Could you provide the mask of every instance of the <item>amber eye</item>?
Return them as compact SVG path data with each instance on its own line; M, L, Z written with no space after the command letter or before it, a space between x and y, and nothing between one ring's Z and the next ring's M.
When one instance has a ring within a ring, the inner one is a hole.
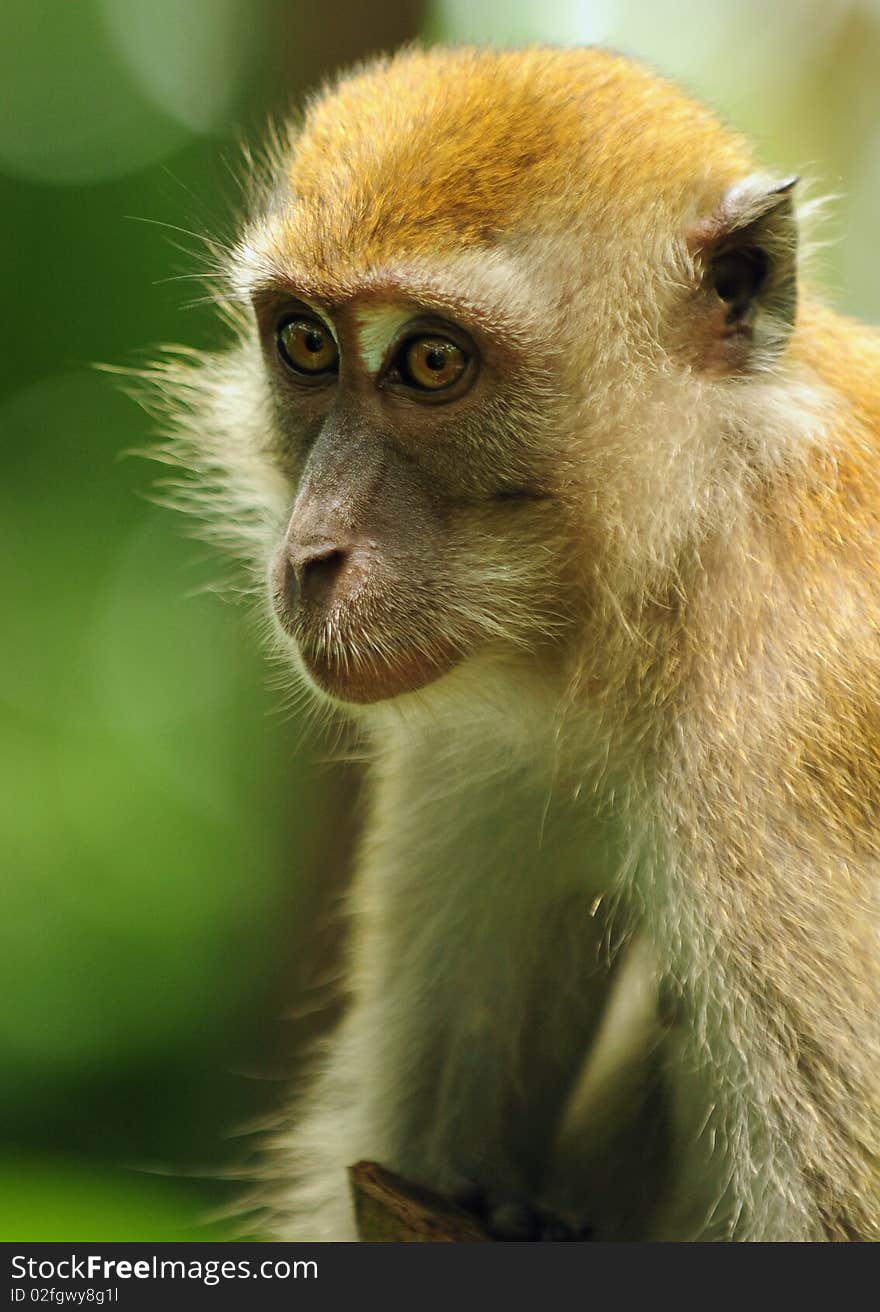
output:
M338 352L336 344L328 329L317 319L298 317L286 320L279 326L276 337L279 353L286 364L297 373L313 377L330 373L336 370L338 363Z
M410 386L427 391L440 391L451 387L461 378L467 368L469 357L458 345L442 337L422 336L411 339L404 345L399 358L400 375L403 381Z

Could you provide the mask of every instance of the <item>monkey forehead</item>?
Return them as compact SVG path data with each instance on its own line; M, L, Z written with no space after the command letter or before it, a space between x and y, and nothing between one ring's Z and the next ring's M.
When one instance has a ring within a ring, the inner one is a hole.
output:
M370 368L383 353L400 327L421 313L452 320L476 332L485 331L500 345L506 344L514 350L524 348L545 332L546 317L553 293L524 253L501 250L464 250L430 258L401 260L369 268L317 270L274 238L271 226L261 225L239 243L231 279L237 298L269 307L295 297L329 319L345 335L352 334L364 361Z
M312 104L281 177L290 197L280 240L319 275L378 265L399 257L492 246L528 231L583 231L615 237L629 230L643 238L646 212L658 221L714 203L727 185L750 169L749 154L743 143L675 87L624 58L597 49L492 51L434 49L408 52L377 63L344 80Z

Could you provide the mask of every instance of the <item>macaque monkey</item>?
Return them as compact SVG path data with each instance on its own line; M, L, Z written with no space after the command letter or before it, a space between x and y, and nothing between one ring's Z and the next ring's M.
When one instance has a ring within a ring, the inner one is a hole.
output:
M155 372L175 416L165 457L188 468L181 495L243 559L271 614L275 642L318 702L348 717L371 757L369 816L351 892L346 1011L274 1156L278 1179L266 1233L299 1240L355 1238L345 1168L365 1157L480 1212L497 1238L880 1240L880 336L824 307L799 276L798 179L761 171L748 144L669 83L622 57L596 49L407 50L370 64L324 91L276 145L240 236L223 264L221 298L235 334L227 351L170 358Z

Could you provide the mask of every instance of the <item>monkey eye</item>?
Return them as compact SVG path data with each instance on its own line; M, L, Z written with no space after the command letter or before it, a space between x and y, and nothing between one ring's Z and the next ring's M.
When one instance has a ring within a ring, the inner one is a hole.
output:
M464 350L451 340L438 336L426 335L411 338L403 344L394 363L394 370L403 384L420 391L437 392L453 387L463 376L467 368L470 358Z
M336 344L328 329L318 319L301 316L296 316L284 320L277 329L276 340L279 353L285 364L298 375L314 378L336 372L339 358Z

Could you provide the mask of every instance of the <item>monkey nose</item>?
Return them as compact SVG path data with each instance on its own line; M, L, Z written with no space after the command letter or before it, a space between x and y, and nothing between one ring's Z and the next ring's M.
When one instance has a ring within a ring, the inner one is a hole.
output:
M349 549L328 541L306 546L291 545L287 554L287 570L286 589L290 599L308 605L327 608L338 594L351 557Z

